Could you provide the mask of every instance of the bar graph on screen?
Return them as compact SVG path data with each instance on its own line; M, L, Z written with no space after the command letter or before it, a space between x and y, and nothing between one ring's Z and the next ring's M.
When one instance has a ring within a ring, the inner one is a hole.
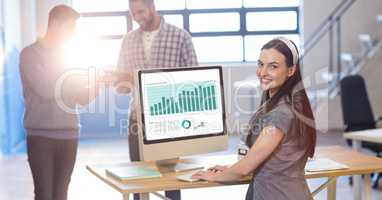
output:
M166 115L174 114L217 110L216 83L213 81L202 81L204 82L181 83L180 84L151 86L147 88L148 94L150 94L148 98L151 116Z

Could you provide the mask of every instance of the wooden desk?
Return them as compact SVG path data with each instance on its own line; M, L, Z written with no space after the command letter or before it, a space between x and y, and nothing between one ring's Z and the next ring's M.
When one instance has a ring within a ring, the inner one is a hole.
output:
M357 131L344 133L344 138L349 139L351 139L353 143L352 142L353 149L359 152L361 149L361 142L364 141L377 143L381 143L382 145L382 129L369 129L371 130ZM361 177L359 176L354 176L354 198L356 199L360 199L361 197L360 189L361 187Z
M137 162L133 163L125 163L110 165L88 165L87 168L90 172L101 180L121 193L124 200L129 200L129 193L143 193L143 198L148 198L148 193L157 191L183 189L195 188L212 187L227 185L248 184L251 177L247 177L240 181L228 184L222 184L206 182L196 182L192 183L188 182L184 182L176 180L175 173L164 174L162 178L136 181L132 181L128 183L122 183L106 175L105 169L109 167L132 165L153 165L153 162ZM333 146L329 147L321 147L316 149L316 157L325 157L348 165L351 168L340 170L313 172L306 173L306 178L328 178L328 180L323 186L318 188L317 191L322 191L326 186L328 190L328 199L335 199L336 193L336 178L340 176L363 174L369 174L375 172L382 172L382 159L362 154L346 148L338 146ZM226 156L200 157L193 159L188 159L183 161L190 161L203 163L203 165L207 167L216 164L232 163L237 159L237 155L228 155ZM366 197L370 199L370 179L365 178L366 185L365 190Z

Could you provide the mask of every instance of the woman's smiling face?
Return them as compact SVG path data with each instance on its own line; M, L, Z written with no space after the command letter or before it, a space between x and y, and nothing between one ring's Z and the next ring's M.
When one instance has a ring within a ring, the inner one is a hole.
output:
M296 67L295 65L290 67L287 66L285 56L274 48L264 49L261 51L256 72L258 78L260 82L261 88L265 91L269 90L269 95L272 96L277 93L277 92L287 79L294 74Z

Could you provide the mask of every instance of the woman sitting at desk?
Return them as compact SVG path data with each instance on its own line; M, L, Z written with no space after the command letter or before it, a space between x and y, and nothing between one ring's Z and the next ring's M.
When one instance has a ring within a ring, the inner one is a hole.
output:
M316 135L313 113L303 85L300 71L298 50L296 46L292 41L285 38L275 38L264 45L261 50L256 73L260 81L261 87L264 91L260 107L253 116L249 123L250 127L246 142L250 149L245 157L230 167L226 166L216 166L206 171L201 171L193 175L193 178L216 182L226 182L237 181L253 172L253 177L246 196L246 200L268 200L272 199L283 200L301 200L312 199L311 195L304 176L304 168L308 158L313 156L315 147Z

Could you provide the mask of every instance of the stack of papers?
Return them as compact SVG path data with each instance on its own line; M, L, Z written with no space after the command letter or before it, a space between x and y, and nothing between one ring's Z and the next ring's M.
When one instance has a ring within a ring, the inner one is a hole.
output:
M161 173L157 170L152 168L141 166L127 166L123 167L118 167L110 168L106 169L106 174L115 178L122 182L131 180L135 180L153 178L157 178L162 177Z
M336 170L349 168L347 165L337 162L327 158L315 158L307 161L305 168L305 171L310 172L321 171Z

